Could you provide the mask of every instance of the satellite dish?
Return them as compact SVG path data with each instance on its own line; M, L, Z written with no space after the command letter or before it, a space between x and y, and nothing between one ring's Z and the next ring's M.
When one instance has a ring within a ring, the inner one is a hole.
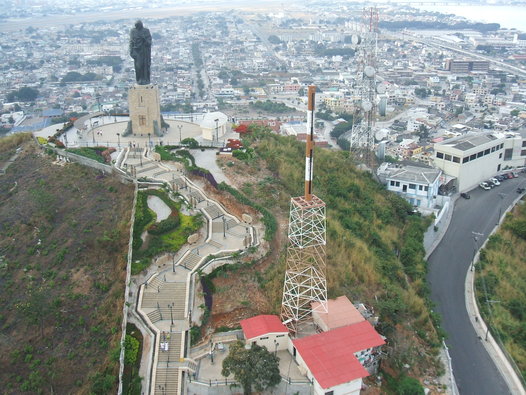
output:
M383 84L379 84L377 87L377 93L382 94L384 94L386 91L386 86Z
M367 112L371 111L372 107L372 103L368 101L363 101L361 107L362 105L362 109L366 112Z
M375 73L375 69L371 66L365 66L364 70L364 74L369 78L370 78L374 77Z
M351 37L351 43L354 45L359 45L361 42L361 37L359 35L353 34Z

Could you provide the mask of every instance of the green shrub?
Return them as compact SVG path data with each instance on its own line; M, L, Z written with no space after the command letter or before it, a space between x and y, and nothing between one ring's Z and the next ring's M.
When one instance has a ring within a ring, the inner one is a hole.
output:
M168 218L158 223L154 224L148 228L148 233L154 235L160 235L171 231L175 229L180 225L180 220L178 211L172 211Z
M137 360L140 343L137 339L130 335L126 335L125 338L125 363L127 364L134 365Z

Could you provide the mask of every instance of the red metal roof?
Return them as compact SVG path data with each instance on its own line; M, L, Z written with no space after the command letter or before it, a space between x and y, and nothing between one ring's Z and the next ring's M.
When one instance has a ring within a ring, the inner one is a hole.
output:
M363 321L358 323L299 339L293 340L294 346L321 387L326 389L370 375L360 363L354 355L354 353L384 344L385 342L368 321Z
M240 321L240 324L244 333L246 340L262 336L266 334L273 333L288 333L288 329L283 325L278 316L274 315L259 315L254 317Z

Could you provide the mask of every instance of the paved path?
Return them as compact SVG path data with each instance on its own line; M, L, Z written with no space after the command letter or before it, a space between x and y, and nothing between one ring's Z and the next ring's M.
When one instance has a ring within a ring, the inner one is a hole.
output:
M123 170L135 173L138 178L145 177L149 179L168 182L171 188L182 196L191 208L191 213L201 212L206 220L206 234L192 245L187 244L179 251L166 254L158 258L150 267L149 277L138 289L138 298L131 298L138 301L136 308L139 315L155 334L155 338L150 339L153 348L150 361L143 361L142 365L151 365L150 374L143 383L150 394L180 394L184 371L195 372L196 362L187 357L189 345L188 331L193 322L192 309L194 299L193 274L204 266L209 255L227 254L239 251L253 244L256 239L253 228L240 222L237 218L227 213L220 204L208 198L200 188L185 177L178 164L166 164L154 161L144 153L149 151L141 148L125 148L117 164Z
M469 270L474 254L498 222L499 211L503 212L518 196L515 190L517 186L525 184L524 177L507 181L490 191L484 191L479 188L472 191L470 200L457 199L449 226L441 242L428 258L429 268L428 280L430 284L432 300L436 303L438 312L442 315L442 325L448 336L447 342L452 360L454 375L461 394L488 395L512 393L499 369L504 365L504 361L490 348L488 353L484 339L479 333L480 328L473 328L471 315L466 308L466 274ZM475 242L472 232L482 233Z

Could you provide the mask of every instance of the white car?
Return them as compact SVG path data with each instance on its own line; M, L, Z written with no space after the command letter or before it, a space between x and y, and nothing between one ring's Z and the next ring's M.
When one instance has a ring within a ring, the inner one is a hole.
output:
M494 185L499 186L500 184L500 183L497 178L490 178L489 181L491 181Z
M479 187L485 190L489 190L492 188L485 182L481 182L479 185Z

